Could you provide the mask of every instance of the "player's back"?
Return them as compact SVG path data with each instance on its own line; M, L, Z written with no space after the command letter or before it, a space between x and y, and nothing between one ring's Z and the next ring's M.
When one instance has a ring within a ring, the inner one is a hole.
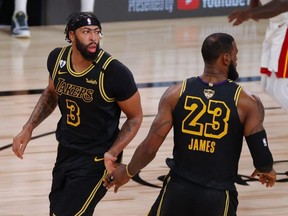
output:
M242 87L233 82L227 80L223 82L213 85L202 81L199 77L196 77L188 79L183 83L185 87L173 112L174 128L174 148L173 152L174 160L167 162L173 172L187 179L205 186L222 189L234 189L234 179L237 175L239 159L242 147L243 135L243 128L238 115L237 108L237 103Z

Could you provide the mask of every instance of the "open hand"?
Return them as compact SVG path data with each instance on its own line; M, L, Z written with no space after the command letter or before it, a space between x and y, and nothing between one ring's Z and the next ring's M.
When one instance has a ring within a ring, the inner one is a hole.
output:
M251 176L253 178L255 178L257 175L259 180L263 185L266 184L266 187L273 187L276 181L276 173L274 169L273 168L270 172L266 173L260 172L256 169L255 169Z

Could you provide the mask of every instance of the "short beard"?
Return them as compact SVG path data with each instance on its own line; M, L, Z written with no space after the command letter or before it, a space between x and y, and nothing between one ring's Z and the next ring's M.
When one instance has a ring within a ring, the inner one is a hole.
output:
M236 81L239 77L239 75L236 69L236 68L232 62L229 66L228 71L228 79L233 80L231 81Z
M99 44L96 44L97 47L95 52L93 53L89 52L87 49L87 47L91 45L91 42L90 44L86 46L82 43L79 41L77 37L75 37L76 45L76 47L80 53L86 60L90 61L94 61L96 58L98 54L99 46Z

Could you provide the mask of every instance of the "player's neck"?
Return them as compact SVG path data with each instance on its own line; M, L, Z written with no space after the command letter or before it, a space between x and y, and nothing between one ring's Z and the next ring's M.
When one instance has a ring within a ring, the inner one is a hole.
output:
M202 81L209 83L217 83L222 82L228 79L227 77L227 73L224 72L224 71L216 69L211 69L213 70L204 70L204 72L200 77Z
M72 52L71 59L71 63L75 72L79 72L83 71L90 66L93 61L85 59L79 52L74 52L73 54Z

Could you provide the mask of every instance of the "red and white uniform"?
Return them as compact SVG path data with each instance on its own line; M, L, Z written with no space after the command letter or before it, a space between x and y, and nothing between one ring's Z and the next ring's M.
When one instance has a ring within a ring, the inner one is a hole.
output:
M269 25L267 29L263 43L261 63L261 73L266 74L270 77L271 73L274 71L277 78L288 78L288 20L288 12L285 12L269 19ZM266 4L272 0L260 0L262 5Z

